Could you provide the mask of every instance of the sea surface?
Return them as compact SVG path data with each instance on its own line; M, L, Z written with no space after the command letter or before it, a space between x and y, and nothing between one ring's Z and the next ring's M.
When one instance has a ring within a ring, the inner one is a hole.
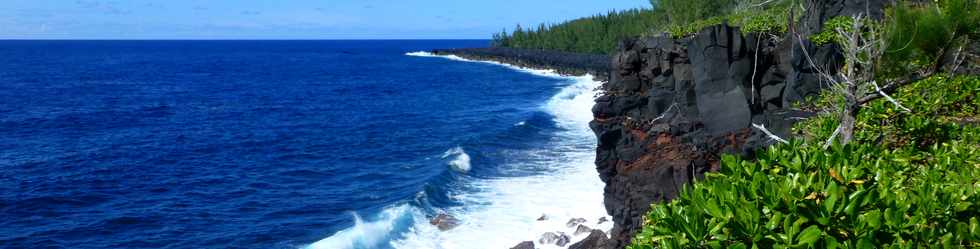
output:
M489 41L454 40L392 41L0 41L0 248L364 248L508 248L520 242L537 239L543 232L574 232L564 225L571 218L586 218L588 226L607 229L611 223L597 224L603 215L602 185L593 167L595 139L587 127L597 84L588 77L561 77L550 72L420 53L429 49L486 46ZM429 221L442 213L458 219L456 228L442 232Z

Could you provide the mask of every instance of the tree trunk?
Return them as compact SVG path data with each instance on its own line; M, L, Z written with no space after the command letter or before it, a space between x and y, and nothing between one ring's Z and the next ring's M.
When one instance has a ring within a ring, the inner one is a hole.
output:
M853 140L855 129L857 115L859 111L860 106L849 99L848 104L841 118L840 145L846 145Z

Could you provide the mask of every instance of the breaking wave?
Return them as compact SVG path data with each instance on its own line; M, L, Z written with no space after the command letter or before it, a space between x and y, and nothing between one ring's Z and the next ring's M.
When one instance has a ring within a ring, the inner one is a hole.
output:
M460 204L440 209L413 203L389 207L368 222L355 216L355 225L307 247L311 249L416 248L442 249L471 248L509 248L522 241L536 240L545 232L563 232L571 236L575 230L566 226L567 220L575 218L585 218L589 227L606 231L611 230L612 222L599 223L600 218L607 218L603 204L603 185L594 169L596 139L587 126L592 117L591 109L599 82L594 81L590 75L576 77L560 75L551 70L528 69L496 62L468 60L454 55L437 55L427 52L410 52L408 56L445 58L451 60L498 65L544 77L561 78L569 83L542 106L540 110L551 115L558 129L541 147L519 151L511 156L520 160L505 160L503 167L516 170L545 169L543 173L528 174L514 177L457 177L459 187L445 190L447 196ZM461 147L455 147L440 155L457 174L471 171L471 156ZM446 213L460 221L452 230L441 231L428 222L436 213ZM573 236L573 242L583 239L587 234ZM535 248L560 248L554 245L539 245ZM524 128L524 121L519 126Z

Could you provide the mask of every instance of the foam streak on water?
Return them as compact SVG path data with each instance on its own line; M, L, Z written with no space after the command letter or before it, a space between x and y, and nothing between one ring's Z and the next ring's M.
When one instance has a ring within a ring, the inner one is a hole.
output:
M541 148L558 154L541 161L517 162L509 168L522 168L545 167L551 170L547 173L528 176L469 180L463 183L476 191L463 191L451 193L451 197L464 204L444 211L460 220L459 226L449 231L440 231L429 223L425 213L416 207L405 204L390 208L371 221L363 222L309 246L314 249L373 248L417 248L450 249L509 248L522 241L537 240L544 232L563 232L571 236L575 230L565 225L568 220L574 218L586 218L587 226L608 231L612 223L597 224L598 218L606 216L603 204L602 184L593 165L596 141L587 124L592 118L590 109L594 103L595 90L599 83L592 80L592 76L568 77L559 75L553 71L530 69L494 62L473 61L450 55L444 56L423 52L412 52L408 56L437 57L462 61L494 64L545 77L561 77L571 83L542 106L543 111L551 114L562 129L548 143L548 148ZM443 158L450 159L449 164L458 171L469 171L471 158L459 146L446 152ZM398 228L398 222L412 221L402 232ZM537 244L537 248L558 248L558 246ZM573 242L581 240L587 233L573 238ZM534 151L526 151L528 157L533 157ZM548 216L545 221L537 221L543 215Z

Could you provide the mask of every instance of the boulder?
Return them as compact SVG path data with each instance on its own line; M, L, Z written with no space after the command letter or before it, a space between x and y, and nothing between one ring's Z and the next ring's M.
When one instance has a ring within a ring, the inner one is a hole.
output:
M567 227L569 228L573 228L581 224L583 224L587 222L587 220L583 218L572 218L574 219L570 219L566 224Z
M592 229L587 226L583 225L579 224L581 225L578 225L574 233L573 234L574 236L578 236L582 234L584 234L591 233L593 229Z
M446 231L450 230L454 228L459 225L459 220L452 216L447 214L440 214L431 220L430 219L430 224L435 226L441 231Z
M548 232L541 235L541 238L539 238L538 242L545 245L552 244L562 247L566 245L571 242L571 237L564 233L560 232L555 233L553 232Z
M559 235L558 240L554 244L560 247L564 247L570 243L571 241L571 237L564 233L560 232L557 234Z
M524 241L511 248L512 249L535 249L535 246L533 242L531 241Z
M568 247L568 249L608 249L609 239L605 232L598 230L592 230L588 237Z
M558 241L560 237L558 234L551 232L547 232L543 234L542 234L538 240L538 243L547 245L548 244L553 244Z
M537 220L538 221L544 221L548 219L547 215L546 214L542 214Z

